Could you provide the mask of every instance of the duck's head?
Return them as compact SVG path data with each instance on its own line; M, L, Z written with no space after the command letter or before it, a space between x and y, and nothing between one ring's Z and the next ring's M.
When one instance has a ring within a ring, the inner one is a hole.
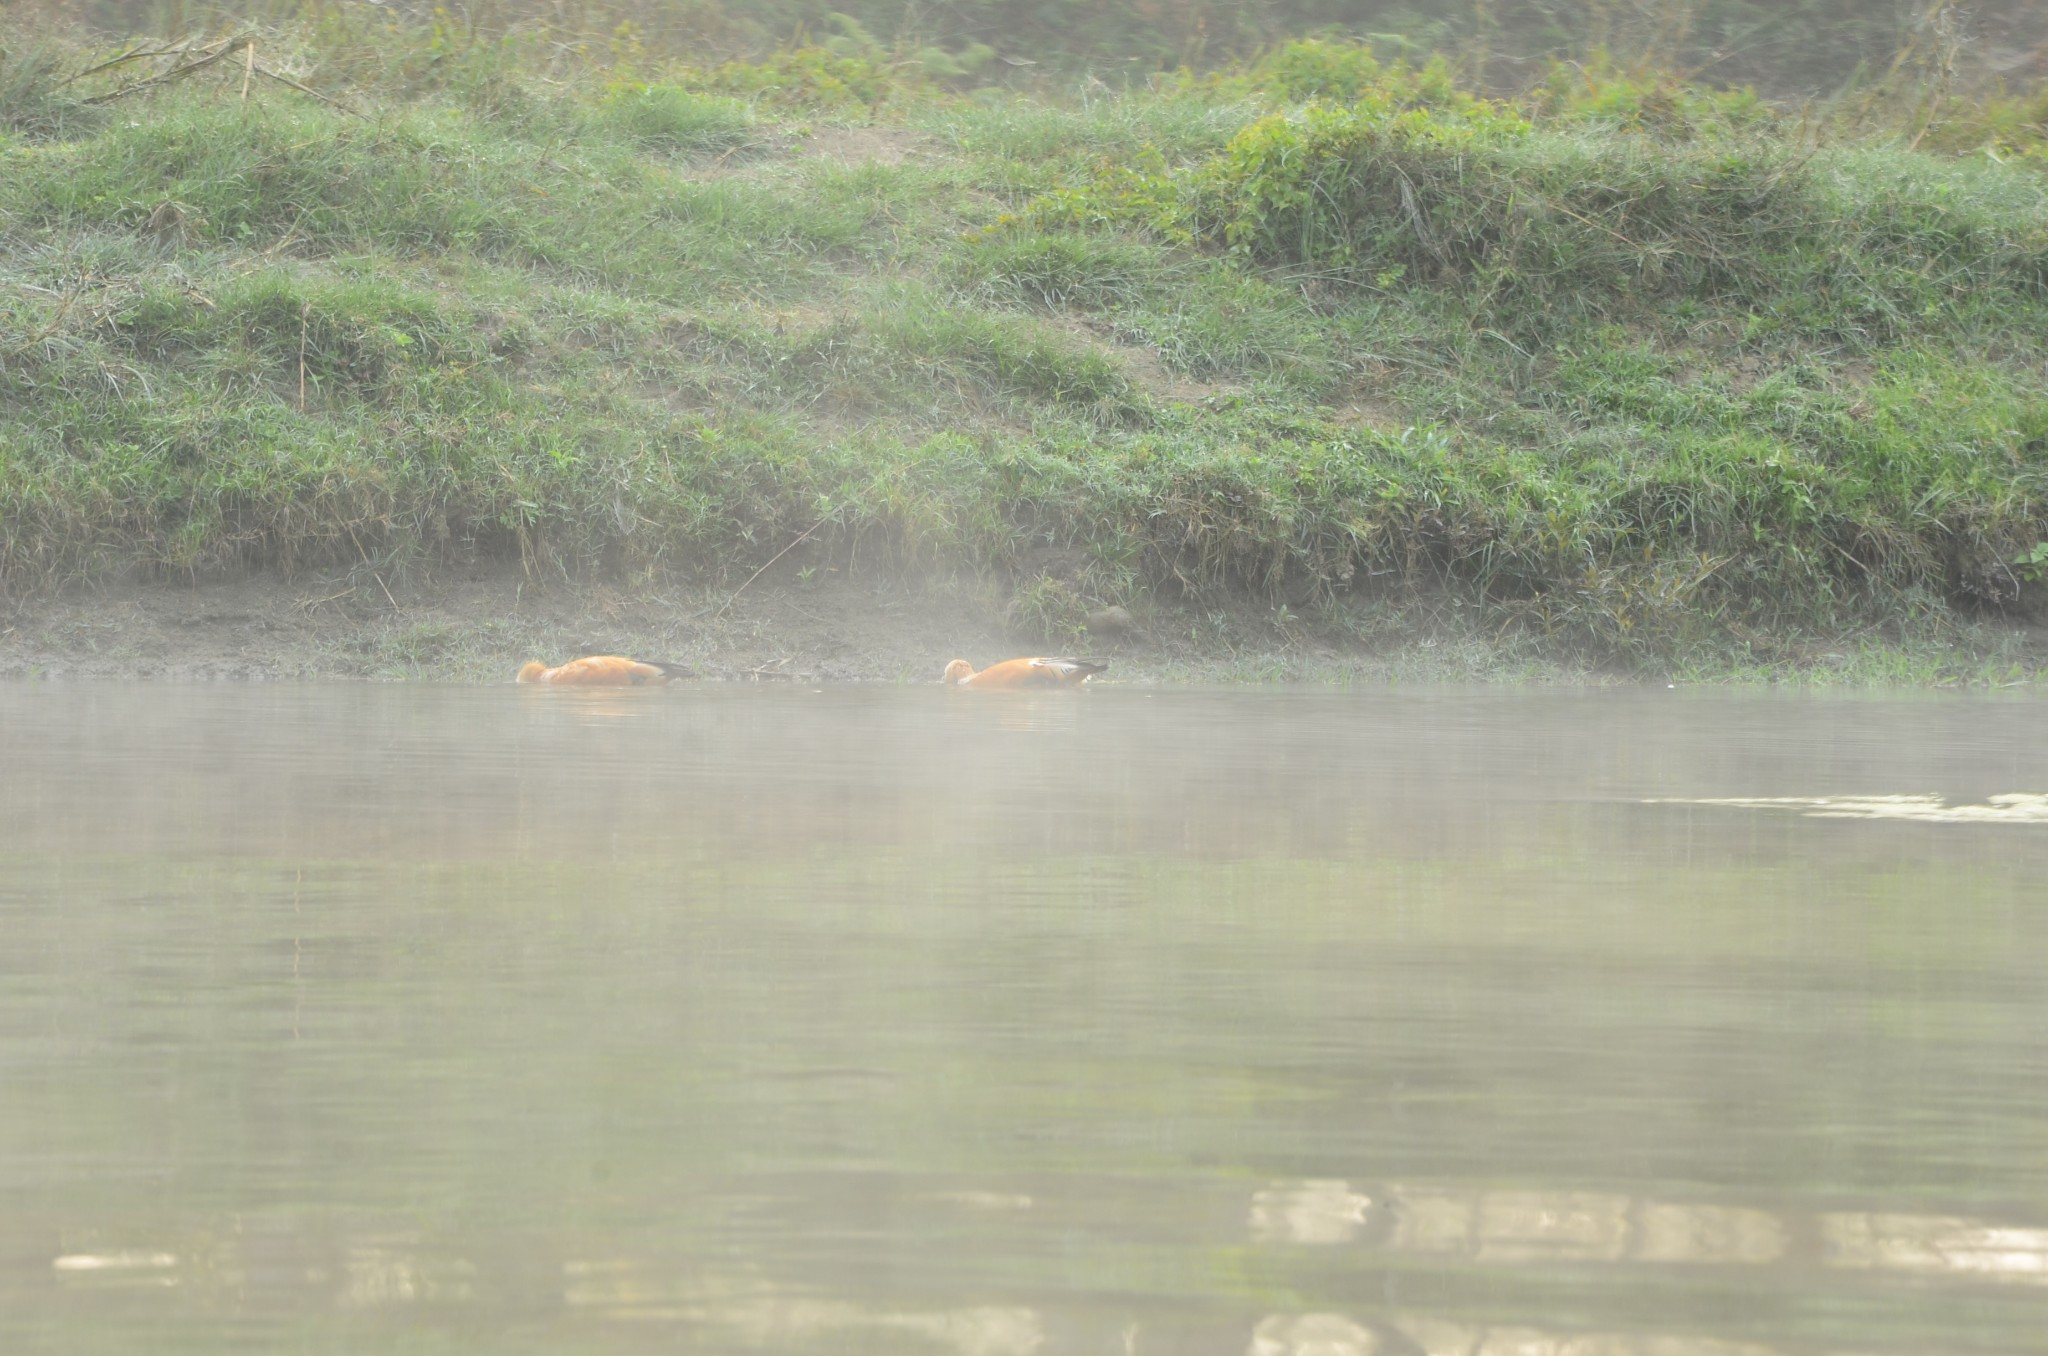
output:
M529 661L521 667L517 674L515 681L519 683L532 683L540 681L546 670L546 666L539 661Z
M948 663L944 671L943 680L947 685L955 685L973 676L975 670L965 659L954 659Z

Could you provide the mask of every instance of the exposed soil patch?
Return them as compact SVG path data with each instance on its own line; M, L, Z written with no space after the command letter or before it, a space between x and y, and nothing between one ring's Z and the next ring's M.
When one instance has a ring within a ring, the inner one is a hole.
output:
M690 664L706 682L935 682L947 659L961 656L979 664L1018 654L1084 652L1111 660L1111 682L1604 682L1614 677L1562 663L1424 598L1363 602L1314 620L1285 609L1251 604L1193 610L1158 604L1099 610L1100 628L1051 637L1018 630L1002 588L986 583L766 575L743 588L682 586L635 590L599 583L537 583L510 566L479 568L413 584L369 575L241 579L200 584L124 583L0 605L0 678L214 680L338 679L508 682L523 661L613 652ZM2048 669L2048 626L2001 623L1984 627L1957 651L1999 651L2027 674ZM1822 681L1851 661L1848 652L1802 656L1794 669Z
M710 681L930 682L954 656L980 664L1019 654L1083 652L1112 660L1111 681L1402 681L1502 676L1549 681L1583 681L1584 671L1511 660L1482 638L1419 630L1392 612L1342 635L1308 626L1298 614L1253 605L1193 612L1155 606L1102 610L1096 632L1080 625L1057 639L1018 630L1000 587L971 583L765 576L743 588L661 587L638 591L590 583L539 585L507 566L411 584L361 576L241 579L203 584L127 583L0 605L0 678L334 679L504 682L526 661L609 652L686 663Z
M998 636L970 604L897 586L829 584L803 590L763 580L735 597L733 589L629 591L606 585L538 585L509 569L388 588L373 577L253 578L201 585L127 584L20 604L0 616L0 675L196 678L342 677L504 681L529 657L556 662L582 653L620 653L689 663L707 678L795 678L895 681L934 676L957 649L993 653Z
M385 583L370 575L282 580L258 577L199 585L156 583L123 584L13 604L0 614L0 677L220 679L345 678L504 682L530 657L555 662L581 654L616 653L688 663L705 679L749 681L934 681L948 658L967 657L977 663L1042 648L1007 625L1001 598L980 599L974 587L765 577L743 589L667 588L633 591L602 584L537 585L510 568L415 584ZM1166 641L1126 616L1105 636L1075 635L1069 647L1108 652L1135 675L1179 670L1197 658L1193 645L1173 643L1180 623L1165 625Z
M935 142L928 134L907 129L819 127L795 147L798 157L833 159L848 167L869 164L896 166L924 155Z
M1355 391L1348 400L1333 408L1332 415L1337 420L1375 431L1396 432L1410 426L1411 422L1397 407Z

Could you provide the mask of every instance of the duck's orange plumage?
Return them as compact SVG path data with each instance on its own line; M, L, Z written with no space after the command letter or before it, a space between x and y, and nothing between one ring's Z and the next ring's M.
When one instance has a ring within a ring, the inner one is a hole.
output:
M1077 686L1096 674L1107 671L1107 661L1071 658L1029 657L1003 661L977 672L965 659L954 659L943 672L946 685L981 688L1037 688Z
M689 675L690 670L685 666L657 661L640 661L618 656L591 656L573 660L551 669L538 661L530 661L519 670L515 681L519 683L614 686L657 684Z

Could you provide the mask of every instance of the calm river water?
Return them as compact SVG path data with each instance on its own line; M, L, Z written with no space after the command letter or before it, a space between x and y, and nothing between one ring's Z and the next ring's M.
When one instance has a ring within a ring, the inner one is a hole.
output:
M2036 700L1767 697L1692 693L1240 692L675 689L604 694L420 686L0 686L0 1352L15 1353L1075 1353L1262 1356L1763 1356L2048 1352L2048 705Z

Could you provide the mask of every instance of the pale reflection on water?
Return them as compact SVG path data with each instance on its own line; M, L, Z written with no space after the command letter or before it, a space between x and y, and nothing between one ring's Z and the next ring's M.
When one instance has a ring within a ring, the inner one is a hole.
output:
M1070 692L1008 699L932 690L634 690L0 687L0 1352L163 1351L1201 1353L1260 1356L1777 1356L2048 1352L2047 824L2048 711L2026 702L1743 698L1656 694Z
M1253 1197L1249 1227L1256 1242L1325 1245L1360 1244L1415 1252L1451 1254L1477 1261L1514 1264L1553 1259L1711 1265L1768 1265L1791 1257L1795 1238L1816 1237L1822 1245L1812 1259L1816 1266L1924 1272L2048 1286L2048 1229L2017 1228L1961 1217L1853 1212L1784 1217L1759 1209L1659 1201L1615 1194L1518 1191L1471 1193L1410 1186L1395 1186L1369 1195L1340 1180L1314 1180L1263 1187Z
M1746 809L1793 810L1812 817L1876 819L1938 823L1977 823L2027 825L2048 825L2048 794L2010 793L1987 796L1983 803L1952 805L1939 795L1881 795L1801 797L1726 797L1674 802L1661 802Z

